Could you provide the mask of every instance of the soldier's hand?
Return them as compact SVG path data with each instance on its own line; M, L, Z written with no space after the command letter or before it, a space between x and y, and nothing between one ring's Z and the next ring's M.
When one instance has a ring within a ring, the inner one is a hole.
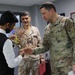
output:
M31 48L25 48L24 50L25 54L29 54L29 55L33 54L33 49Z
M43 65L45 62L44 55L42 54L40 54L40 61Z

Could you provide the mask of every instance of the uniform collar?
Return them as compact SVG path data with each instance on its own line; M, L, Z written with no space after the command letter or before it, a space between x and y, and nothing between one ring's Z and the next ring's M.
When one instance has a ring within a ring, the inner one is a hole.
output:
M52 27L59 25L62 17L63 16L57 15L57 19L55 23L54 24L50 23Z

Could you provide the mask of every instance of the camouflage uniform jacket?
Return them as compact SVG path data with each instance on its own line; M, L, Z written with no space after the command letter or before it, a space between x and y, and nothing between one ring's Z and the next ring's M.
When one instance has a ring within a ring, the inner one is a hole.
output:
M40 46L41 42L41 39L39 31L37 27L33 26L30 27L30 32L28 33L26 33L26 30L22 27L17 28L16 30L16 34L19 40L20 40L20 44L21 48L30 47L28 46L32 47L36 47ZM31 59L32 61L34 57L35 59L34 60L38 60L39 59L39 55L27 55L25 54L24 58L28 59L26 60L30 60ZM22 31L24 31L23 35L22 33L21 36L18 36L18 34ZM31 58L30 59L30 57L31 57Z
M45 51L50 50L50 56L51 64L52 64L56 67L61 67L69 65L75 64L75 27L71 19L67 18L68 17L63 17L59 15L58 15L57 19L58 18L55 24L50 23L50 24L46 26L45 31L44 38L43 39L43 43L42 47L36 48L34 52L36 54L43 52L47 52Z

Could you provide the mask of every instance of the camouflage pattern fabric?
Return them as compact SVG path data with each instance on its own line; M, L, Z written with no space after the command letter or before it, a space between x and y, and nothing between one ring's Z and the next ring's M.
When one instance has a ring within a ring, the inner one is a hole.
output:
M21 27L17 29L16 30L16 34L19 40L20 40L20 44L21 48L28 47L34 47L32 48L38 47L41 43L41 39L39 31L35 26L31 26L30 31L28 34L25 29L22 27ZM26 55L25 53L25 55L22 62L19 64L18 69L18 75L30 75L30 69L32 71L32 75L39 75L39 69L40 59L39 55L35 55L31 54L33 55L27 55L29 54ZM24 31L24 33L19 36L19 33L22 31Z
M52 24L51 22L50 24L46 26L45 31L45 32L43 40L43 45L41 47L37 48L36 47L34 53L37 54L43 52L47 52L45 51L50 50L50 61L52 73L52 75L67 75L70 70L71 72L72 68L72 64L75 64L75 26L72 20L66 17L65 17L58 15L56 23Z

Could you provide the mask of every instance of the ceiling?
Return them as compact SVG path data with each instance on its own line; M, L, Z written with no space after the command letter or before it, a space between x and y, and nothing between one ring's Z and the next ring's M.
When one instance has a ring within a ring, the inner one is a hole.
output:
M39 5L45 2L50 1L52 2L56 0L0 0L0 4L6 4L11 5L24 6L31 6L36 4Z

